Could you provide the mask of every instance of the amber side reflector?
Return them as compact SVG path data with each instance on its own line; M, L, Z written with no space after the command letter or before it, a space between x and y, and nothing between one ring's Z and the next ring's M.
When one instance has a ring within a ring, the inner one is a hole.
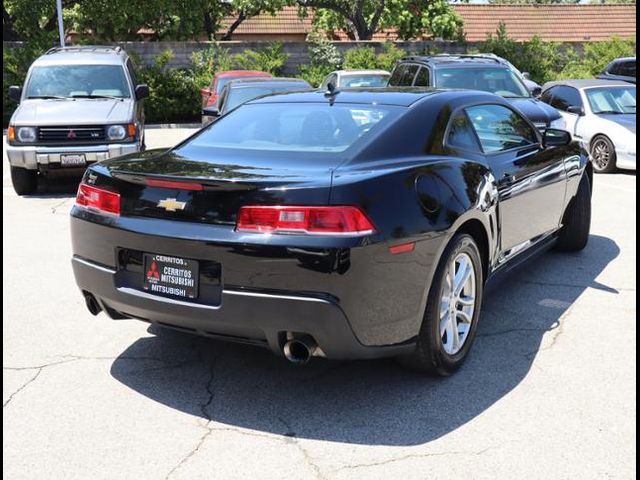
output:
M415 242L410 242L412 243L407 243L393 246L389 248L390 253L393 254L398 254L407 253L411 252L415 250Z
M128 136L131 137L135 137L137 133L137 127L135 123L130 123L132 124L128 124L127 131L128 129Z
M7 137L9 141L14 141L16 137L15 129L13 126L9 126L7 132Z

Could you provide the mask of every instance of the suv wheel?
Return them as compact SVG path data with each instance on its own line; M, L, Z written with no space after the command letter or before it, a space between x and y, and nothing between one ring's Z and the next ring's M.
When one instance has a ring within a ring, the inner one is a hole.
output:
M483 280L481 256L477 245L471 236L465 234L455 236L444 252L433 280L421 329L419 333L415 352L408 356L400 358L401 363L410 368L424 372L445 376L452 374L463 364L470 350L476 335L483 294Z
M35 192L37 188L37 170L30 170L20 167L11 166L10 170L13 187L16 193L21 196L31 194Z

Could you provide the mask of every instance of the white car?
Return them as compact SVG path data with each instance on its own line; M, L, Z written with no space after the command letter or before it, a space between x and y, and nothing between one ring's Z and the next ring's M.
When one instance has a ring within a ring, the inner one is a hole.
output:
M566 129L590 152L593 162L594 170L601 173L609 173L617 169L636 170L636 86L622 81L592 80L568 80L548 83L544 86L541 100L551 105L560 111L567 123Z
M321 90L327 90L330 83L339 89L348 88L386 88L388 84L391 74L383 70L342 70L335 71L328 75L320 86Z

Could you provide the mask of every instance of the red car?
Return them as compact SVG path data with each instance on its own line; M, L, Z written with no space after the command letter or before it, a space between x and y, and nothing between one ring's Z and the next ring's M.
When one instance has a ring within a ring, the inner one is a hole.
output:
M203 108L214 105L218 100L223 89L230 81L247 78L269 78L273 76L268 73L256 71L237 70L239 71L227 71L218 73L213 77L212 84L208 87L201 89L202 103Z

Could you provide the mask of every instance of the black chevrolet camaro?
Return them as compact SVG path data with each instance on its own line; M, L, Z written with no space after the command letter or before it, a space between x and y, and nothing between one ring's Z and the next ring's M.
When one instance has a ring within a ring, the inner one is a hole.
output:
M454 372L466 358L476 334L484 287L490 278L549 246L571 251L584 248L589 238L592 170L586 154L564 131L548 130L544 136L503 98L482 92L418 90L354 91L279 94L251 101L168 151L150 151L98 163L87 169L71 214L74 274L91 313L105 312L113 319L134 318L215 338L264 346L300 364L312 357L344 359L396 356L415 368L444 375Z

